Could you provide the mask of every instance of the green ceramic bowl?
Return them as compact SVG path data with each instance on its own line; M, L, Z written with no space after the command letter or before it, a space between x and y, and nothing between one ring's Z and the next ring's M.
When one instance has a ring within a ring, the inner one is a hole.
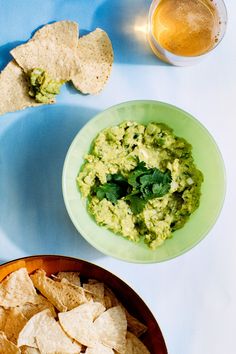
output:
M155 101L131 101L114 106L97 115L82 128L75 138L70 147L65 160L63 172L63 192L65 204L68 212L73 223L82 236L93 246L103 253L125 261L141 263L148 263L164 261L180 255L193 247L206 236L216 221L223 204L225 192L225 173L224 164L219 150L213 138L200 122L190 115L179 108L163 103ZM155 251L151 250L142 242L137 244L117 235L103 227L97 225L86 209L86 201L82 199L76 185L76 177L84 161L84 155L89 151L91 143L100 131L109 126L117 125L126 120L132 120L144 124L154 121L165 123L171 127L176 135L184 138L192 144L194 158L197 166L204 173L204 181L202 187L202 194L199 207L191 216L189 220L182 229L175 231L172 238L167 240Z

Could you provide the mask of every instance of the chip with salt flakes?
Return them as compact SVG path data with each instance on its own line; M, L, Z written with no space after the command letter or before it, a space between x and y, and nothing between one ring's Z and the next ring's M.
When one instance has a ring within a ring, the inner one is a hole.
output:
M126 345L126 349L125 354L150 354L150 353L146 346L133 334L129 332L127 332Z
M0 353L5 354L20 354L21 352L19 348L13 343L7 339L6 334L5 336L4 332L0 332Z
M78 286L81 286L80 278L80 274L77 272L58 272L56 276L54 276L55 279L59 279L60 280L65 279L69 281L71 283Z
M105 346L101 344L97 344L95 348L87 348L85 352L85 354L112 354L115 352L112 349Z
M56 281L46 276L46 272L42 269L36 271L31 277L35 287L57 308L60 312L63 312L74 308L83 303L87 302L84 289L72 284L65 279L62 279L62 281Z
M3 113L11 112L27 108L27 107L40 106L37 102L29 96L28 91L29 91L28 86L28 81L23 71L17 64L15 61L11 61L3 70L0 75L0 115L5 114Z
M106 32L98 28L96 30L80 38L78 42L77 54L77 58L80 68L74 76L73 74L72 81L76 88L83 93L88 94L96 94L100 92L104 87L110 75L112 67L113 61L114 56L111 42Z
M98 336L94 327L93 323L94 319L98 317L102 313L106 310L103 305L99 303L93 302L89 302L89 303L81 305L74 309L68 312L58 314L60 324L66 333L71 337L76 340L80 343L86 346L93 347L98 343Z
M12 273L3 280L0 284L0 306L7 307L13 307L27 303L25 302L36 303L36 291L25 267L18 270ZM24 284L24 286L21 285Z
M127 323L125 313L121 306L115 306L106 311L97 318L94 323L94 326L99 338L99 341L104 345L119 352L121 354L125 354L126 341Z
M80 353L81 347L78 343L73 343L72 339L68 337L59 324L53 317L49 310L44 310L31 318L27 323L20 333L18 339L18 346L26 345L34 348L38 348L40 352L45 353Z
M22 314L20 310L16 307L17 308L10 308L7 312L7 317L6 322L4 328L4 332L9 340L13 342L15 344L17 344L17 339L19 334L28 321L26 317Z

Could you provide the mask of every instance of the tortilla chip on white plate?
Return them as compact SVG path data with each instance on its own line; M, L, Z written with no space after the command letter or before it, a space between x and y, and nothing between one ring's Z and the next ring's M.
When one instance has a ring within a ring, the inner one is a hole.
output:
M98 342L98 337L96 329L93 324L94 319L98 317L102 313L106 310L103 305L99 303L93 302L88 302L90 303L83 304L72 310L68 312L59 313L58 315L60 324L64 330L69 336L85 346L95 347L99 341Z
M27 268L21 268L7 276L0 284L0 306L7 307L14 307L28 303L26 302L35 303L36 301L36 296L37 294L35 289L26 269Z
M72 82L77 89L83 93L88 94L96 94L100 92L104 87L110 75L112 67L113 61L114 56L111 42L106 32L98 28L96 30L78 39L77 58L80 68L77 72L72 78Z
M110 348L115 350L121 354L125 354L126 342L127 322L126 318L125 313L121 306L116 306L111 308L103 313L95 320L94 325L95 329L98 334L99 340L102 344Z
M0 353L5 354L19 354L21 353L19 348L13 343L7 339L6 334L5 336L4 332L0 332Z
M23 71L17 64L15 61L11 61L3 70L0 75L0 115L4 114L8 112L12 112L23 109L28 107L39 106L39 104L34 99L30 97L28 93L29 87L28 81Z

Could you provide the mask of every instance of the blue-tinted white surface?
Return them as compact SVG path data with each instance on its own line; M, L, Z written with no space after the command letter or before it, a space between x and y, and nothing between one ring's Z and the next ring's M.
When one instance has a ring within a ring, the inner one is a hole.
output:
M236 284L235 280L236 258L235 216L236 182L235 152L236 148L235 130L236 104L236 52L235 48L236 4L234 0L226 1L229 17L227 34L220 46L202 62L192 67L178 68L163 64L152 55L141 30L151 1L141 0L0 0L0 70L4 67L11 58L9 52L15 46L26 41L37 28L49 22L64 19L78 20L82 34L99 27L108 31L114 46L115 62L109 83L99 96L82 96L69 86L64 87L56 106L34 108L0 117L0 262L27 255L43 253L70 255L86 259L109 269L129 283L143 298L156 316L165 337L170 354L235 354ZM128 264L106 257L94 249L79 236L71 223L64 206L61 190L61 174L64 158L71 141L79 129L98 112L114 104L133 99L155 99L175 104L197 117L212 133L219 145L225 161L228 180L228 189L224 207L218 222L205 240L187 254L168 262L154 265L140 265Z

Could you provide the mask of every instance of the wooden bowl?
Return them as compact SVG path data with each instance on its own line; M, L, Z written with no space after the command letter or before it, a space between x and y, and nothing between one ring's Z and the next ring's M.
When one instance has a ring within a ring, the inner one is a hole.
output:
M45 270L48 275L62 271L76 271L80 272L81 276L85 278L94 278L104 283L111 288L130 313L137 318L148 327L147 332L141 338L152 354L167 354L167 349L160 329L154 317L148 307L138 295L126 284L120 279L108 271L98 266L85 261L69 257L49 255L45 255L41 256L33 256L11 261L0 266L0 281L2 281L7 275L16 270L25 266L30 274L37 269L41 268Z

